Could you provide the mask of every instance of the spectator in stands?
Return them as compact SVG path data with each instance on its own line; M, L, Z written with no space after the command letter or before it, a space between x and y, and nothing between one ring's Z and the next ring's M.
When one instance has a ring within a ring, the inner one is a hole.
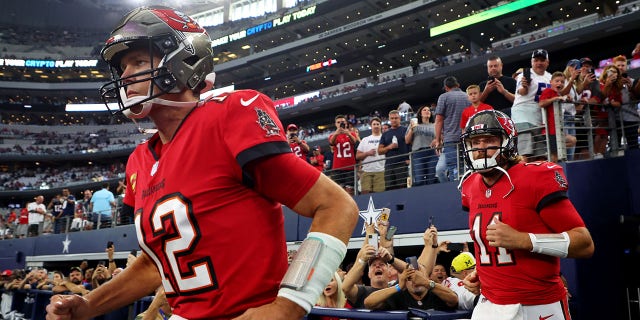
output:
M83 209L82 210L84 215L87 217L89 216L91 212L90 207L91 199L93 195L93 194L92 190L87 189L83 191L83 199L77 202L77 208Z
M111 280L111 273L106 266L102 265L103 264L98 264L98 265L95 269L92 275L91 284L92 290L94 290L108 281Z
M306 160L310 150L309 146L305 140L301 140L298 133L298 127L294 124L289 124L287 127L287 136L289 141L289 145L293 153L298 157L304 160Z
M561 92L565 87L566 78L563 72L557 71L552 74L551 82L551 86L543 90L540 96L539 105L542 108L546 115L550 153L549 161L553 162L557 162L558 160L557 156L558 152L556 137L555 119L556 115L554 111L554 103L558 101L561 102L572 102L570 95L560 95ZM574 136L565 133L564 138L567 147L571 146L575 146L576 140ZM543 135L545 132L543 129Z
M44 216L46 213L46 207L43 202L44 202L44 196L39 195L35 197L35 201L28 204L27 207L29 213L29 217L28 219L29 223L28 232L28 236L37 236L41 231L44 220Z
M436 263L433 268L430 274L429 273L429 278L439 283L443 283L443 282L448 276L446 269L446 268L443 264L437 263Z
M52 234L53 232L54 217L53 216L50 212L46 212L44 216L44 219L42 227L42 234Z
M348 193L353 194L353 190L355 181L354 173L356 145L356 137L348 130L346 118L344 115L337 115L335 118L336 131L329 136L329 141L333 154L332 166L333 171L331 176L333 180L344 188Z
M435 149L431 148L432 143L435 136L435 125L430 121L432 114L429 106L425 105L417 109L417 118L411 120L410 125L404 137L406 144L411 145L412 157L411 155L412 182L412 186L417 186L436 183L435 169L438 159Z
M385 247L376 248L364 240L363 244L358 252L356 260L345 276L343 283L343 290L350 305L354 308L365 308L364 302L365 298L375 291L388 287L389 278L388 265L389 262L394 262L394 258ZM370 281L370 286L359 284L364 273L365 268L368 264L368 274ZM366 234L365 239L369 235L377 236L374 226L368 224L366 228Z
M408 310L408 308L446 310L451 310L455 309L458 303L458 296L449 288L428 278L430 272L429 268L433 266L438 246L435 234L437 232L432 225L425 233L423 238L428 245L424 248L423 253L418 260L418 269L414 269L414 266L407 266L399 276L399 280L396 285L372 293L365 300L365 306L370 309L395 310ZM426 261L429 265L423 265ZM428 239L434 239L429 242Z
M55 223L56 233L60 233L67 230L71 224L71 223L74 218L76 205L75 196L71 194L69 188L64 188L62 191L62 202L63 200L62 208L62 212L60 216L56 219Z
M511 114L511 108L515 99L516 83L514 78L503 75L503 64L500 57L496 56L490 56L487 61L487 67L488 79L479 83L481 94L479 98L480 101L489 105L496 109L501 111L510 116Z
M624 55L620 55L613 58L613 64L619 69L622 86L621 92L622 96L621 107L618 111L621 113L623 130L619 130L618 135L619 138L625 137L627 148L632 149L638 148L638 127L640 123L640 117L638 110L637 103L633 103L640 96L635 95L632 89L635 80L628 75L627 70L627 59ZM618 120L621 118L617 117L615 118Z
M399 112L402 121L407 121L411 118L413 114L413 110L410 104L406 102L407 101L403 99L399 105L397 109Z
M386 190L405 188L407 184L407 170L409 162L408 153L410 149L405 140L405 136L407 131L407 127L402 126L399 112L396 110L390 110L389 115L390 129L386 132L382 133L378 148L378 154L385 156L385 185Z
M26 207L22 207L24 208L21 208L17 226L16 231L16 237L23 238L27 236L29 223L29 211Z
M117 224L120 225L132 224L134 219L133 212L128 211L122 212L124 198L126 190L126 180L121 178L118 182L118 186L116 189L116 194L114 194L116 203Z
M89 208L90 212L92 212L93 216L92 222L97 229L103 228L111 226L112 218L112 210L115 206L115 198L113 194L109 189L109 183L104 183L102 189L97 191L92 195Z
M322 153L320 145L313 147L313 150L311 155L309 158L309 162L310 164L321 172L323 172L325 167L325 161L324 156Z
M361 141L361 137L360 139L359 131L356 125L352 124L351 122L347 122L347 126L349 131L356 139L356 147Z
M385 189L385 156L378 154L378 147L382 133L381 132L381 120L375 117L370 120L371 133L372 134L362 139L357 148L356 159L357 160L362 162L362 173L360 179L360 183L361 193L383 192Z
M480 87L477 85L471 85L467 87L466 91L468 98L471 103L471 105L464 109L461 116L460 127L462 129L464 129L469 118L474 114L480 111L485 110L490 110L494 109L492 106L482 102L480 99Z
M387 132L390 128L390 124L388 122L384 122L382 125L382 133L383 133Z
M463 281L467 275L469 275L475 268L476 262L474 256L469 252L462 252L452 260L450 270L451 276L444 280L443 284L455 292L458 297L458 310L472 310L475 305L475 301L479 296L472 293L464 287Z
M632 60L640 59L640 43L637 43L633 50L632 51L631 56L632 54ZM635 8L635 3L634 6Z
M622 98L623 84L620 72L614 65L609 65L604 68L599 78L601 96L595 97L595 101L604 105L597 107L594 120L598 127L595 131L594 142L594 158L599 158L603 157L606 151L609 140L610 129L608 120L610 111L618 112L622 105ZM613 112L610 116L616 116Z
M331 308L351 308L347 301L342 286L342 280L339 274L336 272L319 297L317 303L316 301L316 306ZM330 320L327 318L322 318L322 320Z
M73 232L83 230L91 230L92 228L92 224L90 221L86 220L86 218L82 210L83 209L77 209L73 219L71 223L70 230L71 231Z
M576 92L578 96L578 101L586 103L577 107L576 124L584 123L587 126L596 126L595 116L595 106L586 105L589 103L596 103L601 95L598 81L595 74L594 64L589 57L584 57L579 60L580 64L580 74L575 82ZM588 143L591 130L578 127L576 130L577 141L574 159L578 160L591 159L591 155ZM586 124L584 115L586 113L593 114L591 122Z
M540 128L543 124L542 117L538 103L541 91L550 86L551 74L546 71L549 65L549 59L547 51L543 49L537 49L533 51L531 58L531 68L524 68L522 73L517 78L517 89L514 102L512 109L512 118L516 125L518 132L518 153L523 156L526 161L534 160L536 156L543 154L545 149L542 143L541 132Z
M68 280L57 283L53 288L52 291L57 294L60 293L72 293L80 295L86 295L90 291L90 286L83 285L83 273L79 267L72 267L70 270Z
M439 160L436 167L436 175L440 183L448 181L453 181L458 179L458 144L460 133L460 120L463 110L470 105L467 94L460 89L460 85L456 77L450 76L443 80L445 93L440 95L437 102L435 127L436 135L432 143L432 146L440 156Z
M579 59L570 59L567 64L564 71L565 79L565 86L560 93L560 95L567 95L572 101L576 102L580 101L580 97L576 89L580 73L581 65ZM583 105L577 105L574 103L562 103L563 117L563 121L565 128L565 132L569 135L576 137L576 126L582 126L583 123L576 121L576 116L579 110L581 113L583 109ZM567 145L567 160L572 161L574 157L576 146L575 143L573 146Z
M61 219L62 215L62 207L63 203L62 196L61 194L56 194L50 201L48 205L47 206L47 210L51 212L52 215L55 220L55 233L60 233L58 227L59 219Z

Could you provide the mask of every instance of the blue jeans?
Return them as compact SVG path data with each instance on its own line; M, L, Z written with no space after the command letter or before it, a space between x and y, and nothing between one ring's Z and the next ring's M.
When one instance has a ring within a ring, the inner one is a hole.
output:
M564 113L563 118L565 129L566 134L576 137L575 121L575 117L573 115L566 113ZM571 147L566 147L567 159L569 161L573 160L575 152L575 146Z
M440 183L457 180L458 172L457 166L458 154L457 147L457 143L451 143L445 142L440 156L437 163L436 168L436 175Z
M432 184L436 183L435 171L438 160L438 157L435 152L435 149L425 148L414 152L412 156L412 161L411 165L412 169L412 178L413 182L412 185L416 186L428 184Z

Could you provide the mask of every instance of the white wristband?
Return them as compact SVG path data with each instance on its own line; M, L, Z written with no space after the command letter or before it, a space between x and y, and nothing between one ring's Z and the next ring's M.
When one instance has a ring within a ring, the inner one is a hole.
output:
M559 234L538 234L528 233L533 247L531 251L537 253L563 258L567 257L570 239L566 231Z
M322 245L319 253L312 263L311 269L309 273L304 275L307 280L303 285L298 288L294 288L294 286L284 286L284 281L278 293L279 296L289 299L302 307L308 313L316 303L318 298L326 286L331 280L333 276L346 254L347 248L345 244L340 240L332 236L325 233L315 232L310 232L300 247L302 250L306 241L321 241ZM305 264L308 262L296 260L315 255L313 253L307 254L299 250L286 273L283 279L300 279L297 273L301 269L291 268L296 264ZM311 245L306 247L312 248Z

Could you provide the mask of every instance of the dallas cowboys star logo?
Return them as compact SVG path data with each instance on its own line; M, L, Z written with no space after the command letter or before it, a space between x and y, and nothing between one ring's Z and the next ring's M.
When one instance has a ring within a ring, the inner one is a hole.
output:
M68 233L66 236L66 238L63 242L62 240L63 248L62 254L63 253L69 253L69 246L71 242L68 237Z
M365 223L369 223L377 221L381 214L383 210L381 209L377 209L375 208L373 200L371 196L370 197L367 209L362 211L359 211L359 215L364 221L362 230L361 234L365 234L365 230L366 228Z

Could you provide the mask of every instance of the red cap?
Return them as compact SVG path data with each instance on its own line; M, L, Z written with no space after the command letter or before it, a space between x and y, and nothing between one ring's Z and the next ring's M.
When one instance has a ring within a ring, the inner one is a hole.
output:
M12 270L6 269L8 270L4 270L1 274L1 276L11 276L12 274Z
M289 124L287 127L287 131L292 130L298 130L298 127L294 124Z

